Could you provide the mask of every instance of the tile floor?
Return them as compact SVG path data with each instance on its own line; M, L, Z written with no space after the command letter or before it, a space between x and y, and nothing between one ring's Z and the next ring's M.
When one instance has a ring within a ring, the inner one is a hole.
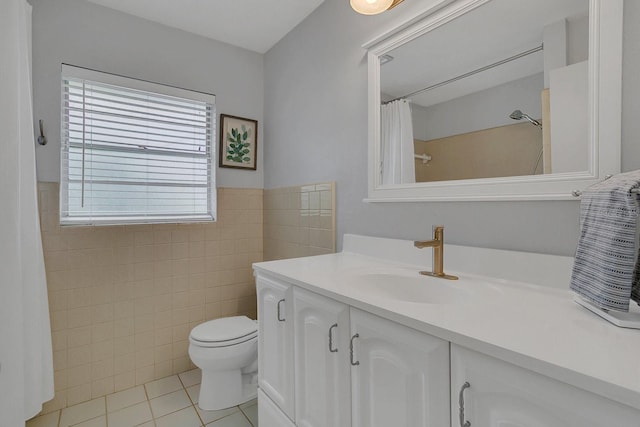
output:
M26 427L155 427L243 427L258 427L258 412L256 399L239 406L219 411L204 411L197 407L201 374L199 368L188 372L158 380L57 411L37 417L27 422Z

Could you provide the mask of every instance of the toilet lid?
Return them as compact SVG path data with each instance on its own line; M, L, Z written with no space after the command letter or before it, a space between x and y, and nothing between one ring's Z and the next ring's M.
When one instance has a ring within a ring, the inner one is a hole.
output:
M235 316L208 321L197 326L192 330L190 335L193 340L204 342L219 342L232 341L253 335L257 332L257 323L245 316Z

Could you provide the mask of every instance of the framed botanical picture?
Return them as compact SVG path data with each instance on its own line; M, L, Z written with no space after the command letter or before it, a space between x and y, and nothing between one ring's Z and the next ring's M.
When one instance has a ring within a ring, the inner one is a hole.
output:
M220 137L219 166L224 167L256 170L257 142L257 127L258 121L229 115L221 114Z

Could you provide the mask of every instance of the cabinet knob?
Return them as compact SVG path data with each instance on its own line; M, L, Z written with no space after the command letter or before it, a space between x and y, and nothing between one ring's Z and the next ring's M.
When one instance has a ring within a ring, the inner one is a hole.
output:
M334 350L333 345L333 335L332 333L333 329L337 327L339 325L336 323L329 328L329 351L333 353L334 352L338 352L338 350L336 347Z
M469 382L465 382L462 386L460 391L459 394L459 417L460 427L470 427L471 423L467 420L466 422L465 420L464 393L465 389L469 388L471 387Z
M281 303L285 302L285 299L282 299L278 301L277 306L277 317L278 321L283 322L285 321L285 318L281 317Z
M357 333L354 335L353 335L350 341L350 361L352 366L356 366L360 364L360 362L358 361L354 361L354 339L359 338L359 334Z

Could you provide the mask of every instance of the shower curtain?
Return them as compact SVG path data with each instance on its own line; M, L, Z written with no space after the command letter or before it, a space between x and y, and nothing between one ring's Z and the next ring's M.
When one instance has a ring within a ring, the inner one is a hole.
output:
M44 402L54 397L52 347L46 281L38 211L31 85L31 6L24 0L3 0L0 9L0 123L2 130L0 152L0 387L0 426L17 426L40 411Z
M405 98L382 105L381 110L381 132L382 164L382 185L390 184L415 183L415 168L413 131L411 111L409 103Z

